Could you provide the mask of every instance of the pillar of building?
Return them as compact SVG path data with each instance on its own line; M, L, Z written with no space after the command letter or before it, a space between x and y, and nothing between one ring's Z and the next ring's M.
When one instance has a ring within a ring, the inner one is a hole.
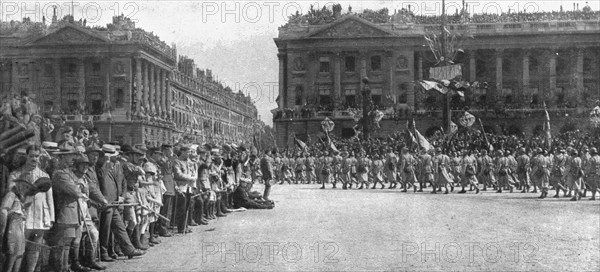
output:
M383 99L382 104L386 106L393 105L397 99L397 94L395 86L395 82L394 78L396 66L396 57L393 51L387 51L385 55L386 55L388 62L388 69L389 67L388 74L388 81L389 79L387 91L386 93L384 88ZM389 96L390 98L391 96L391 100L385 98Z
M549 101L554 101L554 97L556 93L556 55L557 49L553 47L550 51L548 60L548 64L549 70L548 69L549 81L549 91L548 95Z
M287 89L287 84L285 81L286 66L285 65L286 63L285 58L287 57L285 53L281 51L277 54L279 61L279 92L278 96L279 96L278 106L280 109L284 109L287 104L287 94L286 87Z
M417 60L417 78L418 80L422 80L423 78L423 53L421 52L416 52Z
M156 110L155 101L156 83L155 70L155 66L153 63L149 63L149 105L148 112L154 114Z
M170 84L172 79L172 73L168 71L166 71L165 74L165 107L164 109L167 116L171 116L172 119L174 117L172 116L171 115L171 100L172 96L170 88Z
M503 58L502 53L503 55L503 49L499 49L495 51L495 62L496 66L495 75L496 86L494 96L497 96L502 94L503 86Z
M469 80L470 82L474 82L477 81L477 71L476 73L477 65L477 51L475 50L471 50L469 54Z
M529 94L530 78L529 65L530 67L530 53L532 53L528 50L526 49L522 51L522 88L523 94L527 95Z
M105 80L104 87L104 95L103 99L102 112L108 112L110 106L115 104L116 100L115 102L114 98L117 98L112 96L110 90L111 90L110 81L111 83L110 77L110 73L111 69L109 69L111 61L109 57L102 58L102 66L105 67L104 72L105 70L104 79ZM126 111L129 111L129 103L125 103L129 100L126 96L123 99L124 106ZM125 96L129 95L130 97L130 92L125 92Z
M166 72L164 69L160 69L160 81L161 85L160 92L160 113L161 117L165 115L166 107Z
M584 72L583 68L584 58L583 60L584 49L582 48L577 48L575 51L576 58L575 71L576 72L575 79L575 84L578 95L580 98L583 94L584 84Z
M84 58L79 58L77 67L78 69L78 74L77 72L79 89L78 105L80 112L80 114L85 114L85 113L81 111L85 105L86 92L85 83L86 85L85 78L85 62Z
M61 89L62 91L61 84L62 86L61 77L61 71L60 67L61 63L61 59L59 58L54 58L53 62L54 78L54 98L52 99L54 108L55 111L58 112L62 110L61 100L63 93L62 95ZM15 81L13 81L14 85Z
M142 61L142 65L143 83L143 87L142 91L143 97L143 107L145 111L145 112L149 112L149 88L149 65L147 61L143 60Z
M135 95L136 101L136 105L135 109L132 110L137 113L140 111L140 110L142 103L143 82L142 79L142 59L138 57L135 58L136 68L135 83L136 87L136 91Z
M12 69L11 80L12 86L10 86L10 91L11 95L17 94L21 95L19 94L19 90L20 84L18 78L18 68L19 62L16 60L15 59L12 63Z
M341 56L340 52L336 52L333 56L334 68L334 76L333 78L334 82L333 97L332 97L334 102L339 101L341 101L341 72L342 74L341 67Z

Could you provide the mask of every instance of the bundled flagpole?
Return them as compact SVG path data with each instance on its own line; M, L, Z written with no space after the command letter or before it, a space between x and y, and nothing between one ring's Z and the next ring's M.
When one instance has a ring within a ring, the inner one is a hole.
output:
M484 129L482 122L480 118L478 118L479 123L481 128L484 139L488 150L491 152L494 150L492 145L489 142L487 138L487 136Z
M544 129L546 134L546 140L547 148L550 150L552 147L552 141L550 123L550 119L549 114L546 107L545 101L543 101L543 104L545 115Z

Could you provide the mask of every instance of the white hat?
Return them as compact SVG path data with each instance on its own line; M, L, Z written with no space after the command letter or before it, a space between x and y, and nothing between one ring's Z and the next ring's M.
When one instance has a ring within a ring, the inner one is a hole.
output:
M105 156L110 157L116 156L120 154L119 153L114 145L106 144L105 143L102 147L102 150L105 154Z

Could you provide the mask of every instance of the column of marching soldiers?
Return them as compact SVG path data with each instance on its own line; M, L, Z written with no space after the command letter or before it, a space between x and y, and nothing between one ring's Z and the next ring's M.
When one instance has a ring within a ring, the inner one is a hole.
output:
M0 263L3 271L86 271L107 269L101 262L112 262L123 257L132 258L144 255L147 250L161 243L160 237L170 237L174 228L180 236L192 232L191 227L208 224L219 217L226 217L228 213L250 209L272 209L275 203L269 199L270 186L265 186L264 195L251 190L250 159L256 164L257 150L234 145L180 144L148 148L144 145L130 145L113 142L106 144L99 140L97 131L90 132L83 127L75 131L66 125L55 131L57 142L44 141L39 146L23 126L17 125L0 134L0 178L3 198L0 207ZM17 149L5 148L5 143L27 139L28 143ZM263 167L262 171L268 176L269 168ZM265 159L262 166L270 166Z
M600 156L597 149L584 146L579 150L573 147L546 150L542 148L521 148L492 151L468 149L443 153L441 148L432 148L426 152L411 152L405 147L395 150L389 147L367 152L363 149L337 152L333 151L302 151L291 154L287 152L278 153L273 149L275 175L280 184L317 183L321 184L321 189L325 189L326 184L332 184L332 188L337 188L337 184L341 184L343 189L376 189L379 184L383 190L388 183L388 189L399 189L403 192L410 190L421 192L429 186L432 194L453 192L456 187L461 187L458 193L476 192L493 190L499 193L506 191L512 192L516 189L523 193L540 193L539 199L546 198L552 189L555 193L553 197L559 198L561 193L575 202L586 196L589 190L592 195L590 200L595 200L600 180ZM254 167L253 178L258 172L258 167Z

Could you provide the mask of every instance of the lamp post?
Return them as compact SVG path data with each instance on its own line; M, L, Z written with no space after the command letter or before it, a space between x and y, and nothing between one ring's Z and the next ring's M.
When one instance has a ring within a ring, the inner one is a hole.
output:
M371 107L372 101L371 96L371 92L369 84L369 78L365 76L362 80L363 84L362 96L363 98L362 102L363 106L363 135L364 139L368 139L370 135L370 129L369 114Z

